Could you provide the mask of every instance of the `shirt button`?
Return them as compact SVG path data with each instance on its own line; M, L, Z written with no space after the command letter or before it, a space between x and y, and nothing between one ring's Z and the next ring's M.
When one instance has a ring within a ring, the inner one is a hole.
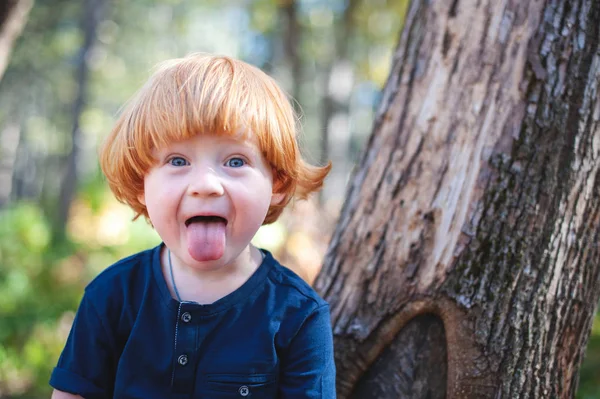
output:
M191 321L192 317L190 313L188 312L186 312L181 315L181 320L185 323L189 323Z
M178 362L181 366L185 366L188 362L188 358L187 355L183 354L185 355L180 355L178 358Z
M239 388L239 394L243 397L245 397L249 395L250 391L248 387L244 385Z

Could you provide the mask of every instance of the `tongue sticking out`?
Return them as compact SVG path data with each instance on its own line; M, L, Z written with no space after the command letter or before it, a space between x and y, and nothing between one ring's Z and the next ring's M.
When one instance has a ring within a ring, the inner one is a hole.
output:
M187 232L188 252L195 260L200 262L220 259L224 254L226 239L226 221L219 217L194 217L189 223L187 227Z

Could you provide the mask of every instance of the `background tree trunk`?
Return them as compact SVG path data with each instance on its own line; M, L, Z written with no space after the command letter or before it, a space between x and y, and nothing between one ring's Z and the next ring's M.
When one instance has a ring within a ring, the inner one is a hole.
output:
M77 58L76 80L77 84L77 94L73 106L73 121L71 135L71 149L66 159L63 178L61 182L57 219L55 223L56 237L61 240L64 235L71 205L74 198L79 177L77 172L81 131L80 121L87 99L87 92L89 77L89 61L97 36L97 28L104 15L107 0L85 0L81 22L81 29L83 33L84 39Z
M4 0L0 5L0 80L1 80L8 65L14 43L21 33L27 21L31 8L33 4L33 0ZM8 203L13 184L12 180L14 165L17 155L17 151L21 136L21 128L17 124L9 123L0 132L0 151L2 154L2 159L0 159L0 208L2 208Z
M302 39L302 28L298 19L298 6L296 0L284 0L279 3L282 23L284 28L283 41L283 47L285 52L285 56L288 66L291 71L291 92L290 94L295 101L298 101L300 94L300 88L302 84L303 73L302 68L302 59L299 53ZM295 108L298 106L294 103Z
M6 69L14 42L21 32L26 22L30 10L33 4L33 0L3 0L0 6L0 80Z
M412 1L372 134L348 191L346 201L315 287L330 301L335 339L339 397L410 398L570 398L576 394L578 373L600 293L600 94L600 4L597 0L494 1L454 0L450 2Z
M332 53L329 60L325 64L322 74L322 90L320 123L321 139L320 164L324 165L331 161L334 166L329 175L329 186L319 192L319 201L323 206L329 190L337 193L345 183L352 164L348 158L349 150L349 142L351 137L350 112L349 113L351 88L354 83L349 58L349 48L355 28L355 24L353 20L358 4L358 0L348 0L340 21L334 28L334 44ZM339 86L340 80L345 85L349 86L347 92L339 93L339 88L335 89L338 93L332 93L335 86ZM345 73L340 76L335 76L346 68L351 73ZM342 125L334 123L335 117Z

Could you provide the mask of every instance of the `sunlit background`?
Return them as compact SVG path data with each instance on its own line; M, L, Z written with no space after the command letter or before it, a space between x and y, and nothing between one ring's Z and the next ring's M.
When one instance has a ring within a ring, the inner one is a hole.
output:
M278 222L260 229L254 243L271 250L279 259L311 283L318 272L345 193L346 184L372 128L373 115L388 73L406 7L406 0L262 0L258 1L136 0L37 0L21 37L17 41L0 87L0 398L49 398L48 379L65 341L85 285L102 270L120 258L160 243L158 236L143 219L132 222L133 212L113 199L98 169L97 146L110 129L121 106L139 88L157 62L199 51L230 55L255 64L276 78L296 101L304 131L301 141L304 154L312 163L322 164L331 159L334 166L321 194L286 211ZM581 374L579 398L600 398L600 325L597 319Z

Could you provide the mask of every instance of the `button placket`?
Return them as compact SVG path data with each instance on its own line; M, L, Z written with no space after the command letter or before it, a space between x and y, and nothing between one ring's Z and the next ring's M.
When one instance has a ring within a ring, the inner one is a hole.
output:
M191 322L192 318L192 316L190 312L186 311L182 313L180 318L182 322L187 324ZM187 354L182 354L178 357L177 361L179 365L184 366L188 364L189 360Z
M198 333L196 323L192 322L193 304L180 302L178 311L176 317L174 344L174 352L172 380L172 391L176 394L191 394L194 388L195 370L197 361L197 357L195 351Z

